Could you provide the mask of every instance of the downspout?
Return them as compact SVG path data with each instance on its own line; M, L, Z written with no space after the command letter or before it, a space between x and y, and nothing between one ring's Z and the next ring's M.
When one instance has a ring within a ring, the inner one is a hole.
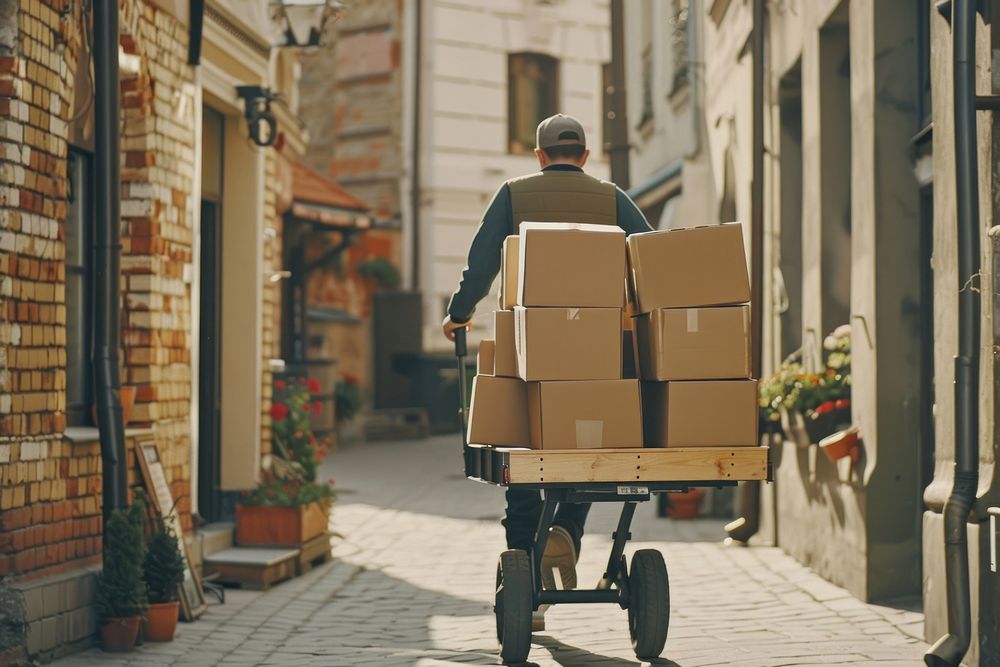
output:
M751 195L751 328L753 377L760 378L762 369L763 331L763 244L764 231L763 208L763 165L764 149L763 140L764 118L764 35L765 23L764 0L753 0L752 53L753 64L752 79L752 172ZM739 506L742 510L742 516L725 527L729 537L740 542L747 542L759 530L760 482L744 482L739 489Z
M97 413L102 455L103 511L106 524L112 510L125 507L127 503L127 474L123 414L120 395L119 354L120 332L120 245L119 190L120 185L119 140L120 108L119 93L119 21L117 0L94 0L93 10L94 38L93 52L95 79L95 124L94 128L95 146L95 313L93 361L95 374Z
M946 589L948 616L948 633L941 637L924 656L927 666L958 666L968 650L972 630L967 532L967 520L975 500L978 483L978 389L980 326L980 297L974 283L980 272L978 177L975 100L975 65L976 13L972 0L953 0L952 17L957 218L958 232L959 351L955 361L955 471L953 488L944 510Z
M611 77L613 89L612 102L611 134L609 147L611 178L621 189L628 190L630 186L630 174L627 106L625 65L624 0L611 0L612 71Z
M420 141L422 96L421 83L422 61L422 2L415 0L413 38L415 43L413 49L413 88L412 153L412 165L410 183L410 191L412 254L411 285L413 289L419 290L421 286L420 274L421 268L420 254L421 250L420 235L421 189L420 160Z
M691 146L686 156L688 160L695 160L699 157L701 150L701 131L704 112L702 107L701 88L702 63L700 57L701 53L699 24L702 13L702 5L701 0L691 0L689 5L686 25L688 42L688 72L690 91Z

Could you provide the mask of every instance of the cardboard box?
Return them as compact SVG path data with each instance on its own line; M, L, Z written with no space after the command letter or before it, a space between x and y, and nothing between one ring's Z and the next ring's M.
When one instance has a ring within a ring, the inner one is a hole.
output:
M477 374L482 375L494 375L495 359L495 341L491 339L484 339L480 341L477 358Z
M599 307L623 308L622 277L625 273L625 232L616 226L584 224L523 222L520 226L521 243L519 260L517 305L528 307Z
M519 259L520 235L511 235L506 238L502 250L502 256L499 295L499 305L502 310L512 310L517 300L517 290Z
M638 379L636 350L634 332L630 330L622 330L622 379Z
M744 248L742 226L737 222L722 225L631 234L627 240L631 288L630 297L635 303L635 314L644 314L660 308L681 308L705 306L741 304L750 300L750 289Z
M758 405L757 380L642 382L642 405L644 420L644 440L647 447L758 446Z
M572 380L621 380L621 345L620 308L524 308L519 306L514 309L518 376L527 381Z
M514 311L495 311L494 318L495 351L494 368L494 375L501 377L518 377L515 325Z
M641 447L643 442L641 406L638 380L607 380L600 381L538 382L528 384L528 407L531 447L535 449L585 449Z
M530 436L527 407L527 386L521 380L479 375L474 378L468 427L468 443L500 446L523 447L529 444Z
M751 375L749 310L748 306L672 309L659 309L634 319L639 363L639 378L645 380L748 379Z

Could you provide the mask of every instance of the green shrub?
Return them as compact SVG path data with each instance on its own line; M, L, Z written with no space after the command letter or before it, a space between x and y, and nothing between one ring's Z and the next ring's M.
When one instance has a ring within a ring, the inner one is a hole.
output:
M148 547L143 566L145 583L148 590L149 601L156 604L178 601L180 584L183 584L185 567L181 554L181 546L177 536L169 526L165 526L154 535Z
M104 621L109 619L142 615L147 605L147 590L143 575L143 565L146 549L143 529L145 513L145 503L141 497L137 498L127 509L117 509L112 512L104 532L104 560L102 572L98 575L97 605L100 618Z

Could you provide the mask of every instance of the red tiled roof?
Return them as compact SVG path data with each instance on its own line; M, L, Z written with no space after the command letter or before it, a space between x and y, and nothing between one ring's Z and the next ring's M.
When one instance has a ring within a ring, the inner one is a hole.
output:
M309 167L297 161L293 161L293 198L298 201L362 212L366 212L371 208L367 203L351 194L331 179L323 176Z

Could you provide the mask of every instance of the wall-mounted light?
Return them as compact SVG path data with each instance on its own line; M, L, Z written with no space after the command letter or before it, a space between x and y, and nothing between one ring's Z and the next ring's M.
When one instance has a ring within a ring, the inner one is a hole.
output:
M268 89L260 86L238 86L235 91L244 101L244 114L248 124L250 138L257 145L263 147L271 146L277 138L277 129L276 120L270 108L270 104L277 96Z
M272 5L275 10L275 18L283 20L285 25L285 42L278 46L303 48L319 46L326 23L331 17L335 21L339 19L345 7L343 3L338 0L272 0Z
M292 272L288 270L281 270L276 272L268 272L268 276L267 280L271 283L277 283L284 279L288 279L292 277Z

